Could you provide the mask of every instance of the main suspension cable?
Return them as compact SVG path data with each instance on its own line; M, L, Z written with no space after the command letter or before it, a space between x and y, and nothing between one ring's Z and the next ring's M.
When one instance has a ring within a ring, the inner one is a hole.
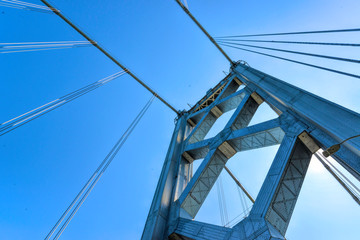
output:
M356 78L360 78L360 76L358 75L353 74L336 70L320 66L307 63L294 60L277 56L259 52L251 50L233 46L225 44L220 44L223 46L225 46L241 50L258 54L262 55L279 59L295 63L303 65L320 69L335 73L347 76Z
M285 35L289 35L308 34L312 34L327 33L346 32L356 32L360 31L360 28L357 28L353 29L345 29L329 30L311 31L294 32L276 33L260 34L242 35L228 36L216 37L219 38L228 38L245 37L264 36L270 36Z
M40 51L53 50L66 49L73 48L73 46L65 46L63 47L54 47L50 48L36 49L31 49L17 50L2 52L0 50L0 54L13 53L30 52L36 51Z
M316 157L321 163L329 172L340 184L350 195L356 202L357 203L360 205L360 194L357 190L359 189L357 188L354 189L346 183L341 177L342 176L338 174L333 171L329 165L325 163L326 158L322 155L320 153L316 153L314 154ZM346 178L347 180L348 181L353 185L350 180ZM334 168L338 171L340 171L336 169L337 168Z
M239 197L243 210L244 213L248 208L248 204L247 206L245 195L243 191L240 190L242 189L238 186L236 186L236 187Z
M0 43L0 54L9 53L27 52L34 51L52 50L69 48L82 47L91 46L92 44L87 41L65 41L61 42L48 42L20 43Z
M290 44L299 44L318 45L324 45L339 46L356 47L360 47L360 44L354 43L339 43L321 42L308 42L290 41L285 41L267 40L259 40L251 39L247 40L243 39L230 39L214 38L218 40L223 40L237 42L252 42L267 43L271 43Z
M7 7L24 10L28 10L46 13L53 13L53 11L47 7L45 6L30 3L14 0L0 0L0 6Z
M240 182L230 170L228 167L224 166L224 168L230 176L241 189L246 195L253 204L255 201L254 199L250 194L243 186Z
M234 226L238 223L243 219L248 216L248 214L250 210L253 207L251 206L249 207L245 210L239 214L231 220L229 222L228 227L232 228ZM238 219L241 217L242 217L242 219Z
M0 0L2 2L6 2L10 4L17 4L27 6L33 7L40 8L47 10L51 10L48 7L36 4L25 2L17 0Z
M347 177L336 167L323 155L322 156L319 152L318 156L319 154L325 162L331 167L333 168L338 175L340 177L349 183L352 188L356 191L357 191L358 194L360 194L360 189Z
M17 45L32 44L48 44L65 43L90 43L87 41L52 41L50 42L20 42L4 43L0 43L0 45L15 45L13 46Z
M225 226L224 214L223 209L222 202L222 198L221 194L220 185L219 181L216 181L217 189L218 202L220 214L221 224L223 226Z
M224 226L227 226L229 222L228 215L227 207L226 202L226 200L224 192L223 184L221 175L219 175L219 179L220 189L220 193L221 195L224 215L224 219L225 223Z
M79 209L103 174L111 163L119 151L139 122L152 103L155 97L153 94L150 99L138 114L121 137L116 143L111 150L100 164L74 199L53 227L45 238L47 240L51 238L51 237L62 222L64 222L61 227L56 234L53 239L58 239L66 228L76 213ZM70 214L65 221L64 219L70 211L72 209ZM77 205L74 207L75 203Z
M294 51L282 49L265 47L258 46L246 44L234 43L226 41L218 41L219 43L223 43L232 45L243 46L254 48L263 49L267 50L283 52L295 54L304 55L313 57L324 58L333 60L349 62L356 63L360 63L360 60L354 59L343 58L325 55L315 54L303 52Z
M162 102L168 107L176 113L179 114L179 112L171 105L161 97L153 90L136 76L128 69L117 60L106 50L102 47L97 42L92 39L85 33L81 30L67 18L61 13L54 8L50 3L45 0L40 0L48 7L57 15L62 19L76 31L86 39L95 47L99 50L112 61L121 68L125 71L134 79L149 91L157 98Z
M202 31L209 39L215 46L224 56L230 63L231 65L233 62L231 59L225 52L217 43L213 38L204 28L196 19L190 12L180 1L181 0L175 0L184 11L194 22Z
M76 44L81 45L86 45L91 44L90 42L86 41L56 41L52 42L25 42L5 43L0 43L0 49L11 49L16 48L14 49L25 48L29 48L48 47L57 46L68 45L72 45Z
M74 91L61 97L47 103L41 106L31 110L25 113L11 119L1 124L0 125L0 136L1 136L41 116L52 111L61 106L72 101L85 94L90 92L123 75L127 72L121 71L95 82Z

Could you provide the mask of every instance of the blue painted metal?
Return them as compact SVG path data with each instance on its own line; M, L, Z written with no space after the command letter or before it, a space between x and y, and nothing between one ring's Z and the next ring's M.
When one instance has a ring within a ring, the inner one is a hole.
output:
M321 147L326 148L360 132L360 115L354 112L252 68L239 62L231 67L231 73L214 88L209 90L206 95L190 110L182 114L177 122L171 144L164 165L145 227L142 239L283 239L303 183L312 154ZM199 222L193 220L226 163L236 152L269 146L279 144L280 147L248 217L232 228L227 228ZM340 151L335 154L335 159L360 181L360 139L352 139L342 146ZM275 119L251 126L247 126L258 107L264 101L280 116ZM207 133L218 118L224 113L236 109L223 130L214 137L205 139ZM193 176L192 170L192 162L204 158ZM245 88L237 91L243 83Z
M172 238L176 239L174 234L178 235L185 236L191 239L210 239L207 237L212 236L212 239L226 239L230 237L232 230L231 228L227 228L214 225L191 220L182 218L179 218L177 224L176 230L175 231L170 238Z
M233 68L235 75L239 77L247 86L258 93L267 103L283 112L289 112L300 121L304 122L308 126L310 134L317 140L321 147L326 148L347 138L360 133L360 114L352 111L313 94L282 81L243 64L239 64ZM341 150L334 155L340 164L358 179L360 180L360 139L356 138L345 143L341 148Z

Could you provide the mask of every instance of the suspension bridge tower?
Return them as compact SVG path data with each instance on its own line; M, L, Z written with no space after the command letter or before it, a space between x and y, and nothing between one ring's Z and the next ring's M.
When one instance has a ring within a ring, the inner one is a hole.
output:
M232 64L229 75L210 91L190 110L182 112L177 119L174 131L141 239L281 239L285 239L285 235L313 153L322 163L326 161L325 156L332 155L337 162L356 178L360 180L360 138L354 138L338 146L338 143L360 132L360 118L359 114L257 70L242 62ZM280 146L248 216L232 228L214 225L193 220L197 214L218 177L224 169L228 160L238 152L264 147L280 144ZM248 125L259 106L266 103L278 114L277 118L251 126ZM221 131L215 137L204 139L216 120L223 114L234 109L234 113ZM203 159L196 172L192 172L193 161ZM241 90L237 90L241 86L245 86Z
M189 110L181 112L178 116L173 134L143 231L142 239L171 239L175 240L204 239L253 240L284 239L294 209L312 156L314 155L345 189L359 205L360 204L359 189L350 182L350 188L339 175L327 159L330 155L353 177L360 181L360 118L359 114L276 78L251 67L244 61L234 62L219 45L230 47L344 75L359 78L360 76L299 61L250 50L248 47L297 54L340 61L352 62L356 60L316 54L242 44L232 36L214 39L195 18L180 0L175 0L178 4L230 63L230 73ZM253 203L251 210L247 216L232 227L215 225L194 220L208 195L223 170L225 169ZM229 159L239 152L266 147L279 144L280 146L255 200L251 196L226 166ZM249 126L250 121L261 104L267 104L278 116L274 119ZM204 139L220 115L234 110L229 120L215 137ZM358 31L359 29L332 30L250 35L234 36L239 37L285 35ZM351 44L337 43L248 40L258 42L354 46ZM193 172L193 163L203 159L195 172Z

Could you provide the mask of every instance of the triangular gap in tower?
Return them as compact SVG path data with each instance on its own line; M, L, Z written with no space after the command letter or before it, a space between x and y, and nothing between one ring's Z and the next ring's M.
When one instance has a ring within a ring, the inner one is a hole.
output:
M223 215L227 227L228 227L227 223L231 221L236 218L244 211L242 205L241 200L238 193L236 184L224 169L221 173L208 195L195 218L195 220L201 222L208 223L220 226L224 226L221 215ZM226 202L222 204L219 204L219 201ZM226 206L226 211L224 211L224 205ZM222 190L218 188L221 186ZM219 200L219 197L223 199ZM220 212L223 211L223 213Z
M279 145L274 145L276 146L271 146L237 153L228 161L226 165L237 178L239 181L252 197L255 200L265 179L267 174L274 159L276 155Z
M193 171L192 170L192 175L193 177L196 172L198 168L204 159L203 157L202 159L198 159L193 161L192 163L192 167Z
M261 187L279 146L272 146L269 147L242 152L236 154L228 161L226 165L250 194L255 199ZM238 186L224 168L220 175L222 179L223 188L228 216L228 221L231 223L226 227L232 227L246 216L243 211L247 209L246 213L251 210L252 202L245 196L241 190L239 196ZM198 221L222 226L221 221L217 186L218 178L204 202L195 218L196 221ZM246 201L243 205L242 199Z
M242 84L237 88L236 92L237 92L245 88L245 86L246 85Z
M220 131L222 131L227 123L228 122L235 111L235 109L233 109L221 115L216 121L213 125L210 130L205 137L205 139L211 138L216 136Z
M360 207L346 191L328 171L324 167L314 155L313 155L300 192L286 235L289 240L297 236L301 236L306 239L351 239L358 234L358 222L350 220L360 216ZM355 184L360 185L360 183L342 168L336 161L329 157L330 162L350 179ZM300 224L291 224L293 223L302 223Z
M263 102L258 108L255 113L250 122L248 126L250 126L258 124L269 120L274 119L278 117L278 114L265 102Z

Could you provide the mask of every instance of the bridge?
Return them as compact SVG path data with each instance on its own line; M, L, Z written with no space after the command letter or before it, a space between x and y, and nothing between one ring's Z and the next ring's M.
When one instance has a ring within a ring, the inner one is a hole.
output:
M308 180L314 169L332 181L328 191L341 195L342 201L356 214L359 198L359 114L329 101L338 98L326 97L328 92L334 91L334 84L317 77L322 86L318 96L304 90L301 82L293 86L292 74L284 77L284 73L266 70L262 65L288 62L290 67L297 66L313 79L320 72L325 72L337 80L338 95L347 81L356 85L359 77L351 66L360 62L353 55L316 51L313 46L356 50L359 45L345 37L360 31L352 28L267 32L256 34L240 34L213 38L189 10L187 2L172 2L180 17L190 25L194 33L194 22L205 35L202 41L213 45L227 63L225 73L208 83L206 88L187 99L173 97L170 91L146 81L138 74L124 65L100 36L90 34L68 17L64 8L45 1L43 5L14 1L0 1L5 10L11 7L10 13L22 14L46 15L46 19L57 19L59 25L69 27L63 32L79 37L72 41L27 41L2 43L2 52L6 58L7 72L14 72L13 63L23 56L22 61L40 52L50 52L38 57L57 60L52 50L71 48L91 54L98 54L106 64L114 65L113 72L96 78L90 75L80 85L52 95L51 84L42 82L43 91L50 87L48 102L39 99L40 104L26 105L26 98L31 102L33 97L25 95L22 102L10 101L12 110L4 118L1 129L4 146L9 143L10 149L4 148L4 159L14 160L5 167L5 182L15 186L5 188L8 196L20 196L10 192L16 189L16 181L25 181L49 192L38 202L55 213L34 214L53 223L42 224L47 230L40 235L46 239L75 238L76 226L85 226L84 219L94 216L102 218L111 216L108 224L129 225L126 221L136 222L135 212L142 202L133 202L147 190L146 204L141 223L137 223L137 234L143 230L142 239L285 239L294 239L305 235L291 235L292 224L291 217L296 215L306 183L316 190L316 181ZM110 196L105 191L102 201L93 202L96 213L86 210L111 171L121 173L121 182L114 177L108 184L114 197L127 200L116 206L117 214L101 214ZM98 149L95 159L91 155L70 154L65 161L60 153L45 156L43 161L25 161L24 156L43 154L51 141L56 142L56 150L76 153L75 149ZM166 146L158 146L163 156L150 157L154 150L153 142L164 123L170 144L166 155ZM127 106L120 110L104 100L111 94L120 95L126 96L121 101ZM82 101L84 110L90 111L96 109L95 114L70 120L72 115L77 115L76 104ZM165 110L175 119L175 130L170 140L172 123L161 118ZM207 77L195 76L181 84L196 84ZM136 86L124 86L118 81L126 77L128 81L135 80ZM48 79L64 79L58 65L57 74L48 75ZM89 145L80 139L97 136L98 140ZM138 187L132 178L143 178L152 180L149 186L143 179ZM315 38L319 36L340 36L337 41ZM139 238L141 235L127 235L124 229L120 234L126 239ZM263 56L260 66L252 63L253 56ZM107 88L111 90L90 101L90 97ZM129 105L127 89L137 89L132 98ZM258 151L265 151L261 158L268 158L267 163L259 161ZM340 201L332 200L331 211L339 207ZM179 110L178 105L190 102L186 110ZM349 227L339 231L354 236ZM65 117L59 117L64 109L72 109L73 113L65 112ZM17 89L25 92L31 88L18 85ZM239 166L248 160L259 164ZM165 160L161 174L159 157ZM111 124L112 129L101 128L101 124ZM262 177L254 177L256 170L262 171ZM24 215L33 206L25 204ZM336 211L332 224L341 217ZM151 174L154 162L159 170ZM4 204L13 216L11 204ZM305 200L307 204L315 201L316 197ZM14 203L24 204L25 200L17 199ZM76 176L78 184L70 184L75 179L69 176ZM49 204L47 198L60 200ZM174 87L176 80L166 81ZM151 194L156 191L150 208ZM117 191L115 186L124 186L128 186ZM220 203L214 210L212 202ZM159 181L155 191L155 183L160 174ZM283 46L302 46L296 49ZM151 163L143 163L149 156ZM144 155L139 157L139 146ZM323 61L331 61L337 64L327 64ZM109 119L99 124L99 119ZM130 167L129 162L139 163ZM4 95L14 93L7 90ZM147 221L145 216L150 207ZM51 128L58 128L55 134ZM312 36L304 39L299 36ZM247 61L234 61L239 58ZM245 57L246 51L251 57ZM295 78L304 78L294 74ZM12 108L18 104L21 108Z

